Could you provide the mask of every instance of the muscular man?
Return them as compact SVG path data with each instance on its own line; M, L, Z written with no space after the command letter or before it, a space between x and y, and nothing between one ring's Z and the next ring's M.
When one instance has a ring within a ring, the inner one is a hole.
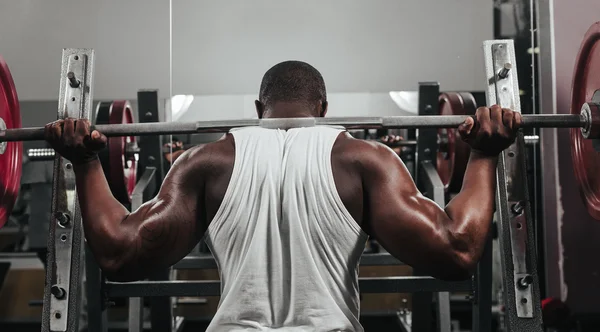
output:
M222 293L219 308L207 331L362 331L359 318L358 262L368 235L377 239L382 246L401 261L441 279L454 280L469 278L481 254L490 226L494 207L495 171L498 154L512 143L522 118L518 113L496 107L478 109L475 122L469 118L459 130L472 149L462 190L444 209L420 194L399 157L387 146L351 138L344 129L322 126L282 130L253 127L233 130L218 141L186 151L171 167L157 196L135 211L129 212L112 196L95 152L105 144L106 138L98 131L90 132L88 121L68 119L47 125L47 139L57 151L73 163L86 238L100 266L110 279L124 281L142 278L155 269L168 267L183 258L201 239L206 241L220 267ZM324 117L328 107L324 80L316 69L304 62L290 61L275 65L264 74L256 107L259 118Z

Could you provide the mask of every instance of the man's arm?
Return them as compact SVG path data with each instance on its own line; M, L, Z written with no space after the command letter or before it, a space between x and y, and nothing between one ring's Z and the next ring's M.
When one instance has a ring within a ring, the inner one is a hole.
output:
M472 155L467 168L463 190L447 206L445 210L419 192L408 171L396 153L383 145L375 148L379 160L368 164L363 174L368 227L372 235L394 256L415 268L442 279L463 279L468 277L483 248L484 241L492 219L495 188L495 176L496 158L489 158Z
M78 120L74 131L75 124L71 118L63 121L58 121L49 128L49 140L55 149L73 163L76 177L76 185L86 238L99 265L109 279L124 281L140 279L148 275L150 271L170 266L186 256L201 238L204 231L201 221L203 208L203 177L201 158L197 158L198 149L191 149L181 156L168 173L157 196L144 204L136 211L130 212L113 197L106 180L100 163L93 153L87 152L90 157L82 159L77 156L94 142L106 142L106 138L97 132L90 135L88 121Z
M461 192L443 209L418 191L408 171L398 156L386 146L378 145L370 148L363 169L363 188L365 193L367 228L376 239L393 255L402 261L429 274L440 279L455 280L465 279L470 276L482 253L489 231L493 215L496 184L495 174L497 162L497 155L513 141L520 122L520 115L515 115L510 111L497 108L478 110L476 123L471 122L461 129L465 138L474 147L467 167Z
M166 177L157 196L144 204L134 212L129 212L113 197L98 159L86 164L75 166L76 183L86 238L100 266L110 279L121 280L133 280L142 278L152 270L170 266L186 256L203 236L203 230L199 224L200 220L199 211L202 205L200 192L203 188L200 174L194 174L190 150L173 165Z

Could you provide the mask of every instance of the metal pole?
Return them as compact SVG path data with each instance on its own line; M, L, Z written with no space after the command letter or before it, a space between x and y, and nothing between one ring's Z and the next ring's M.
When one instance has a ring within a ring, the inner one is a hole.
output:
M432 115L428 116L410 116L327 118L291 118L257 119L219 121L181 122L135 123L134 124L102 125L93 126L94 129L99 131L108 137L121 136L131 136L204 133L211 133L226 132L233 128L253 126L275 129L286 129L298 127L309 127L319 125L342 126L348 129L396 129L419 128L456 128L464 122L467 116L443 116ZM522 128L579 128L588 126L587 120L579 114L551 114L549 115L523 115ZM44 140L44 127L31 127L27 128L0 130L0 142L7 141L23 141Z
M139 180L136 185L132 194L132 203L131 207L133 211L137 210L148 198L148 188L152 187L152 183L155 178L156 168L151 167L147 167L139 178ZM144 330L144 304L144 297L133 297L129 299L129 306L128 332L140 332Z
M82 271L84 267L82 251L83 247L83 232L72 164L60 156L55 156L54 168L52 207L51 219L48 236L48 264L47 262L41 332L79 332L80 306L82 301L81 290ZM94 51L89 49L64 49L62 57L62 69L59 99L58 118L62 119L71 116L89 119L91 114L92 101L92 81L94 61ZM81 87L74 88L69 85L67 74L72 71L79 79Z
M445 199L444 186L440 178L434 165L430 162L421 162L420 167L420 182L425 190L424 194L435 202L441 207L444 207L446 203ZM450 303L450 299L449 292L439 292L435 294L437 308L436 319L437 332L448 332L451 330ZM428 326L414 326L415 321L413 316L413 328L418 328L414 331L431 330ZM430 302L432 295L429 293L413 294L413 303L423 294L428 294ZM425 314L431 315L430 312Z
M435 169L435 163L434 159L437 154L438 146L438 130L435 128L420 128L416 131L417 141L417 147L415 155L415 163L416 167L414 176L414 180L421 192L428 198L442 200L435 203L444 207L444 200L443 185ZM432 312L440 313L440 309L443 311L447 309L449 317L449 300L446 306L442 308L443 304L438 303L438 307L434 308L432 291L412 294L412 330L426 332L442 332L439 328L434 330L433 325L434 317ZM421 82L419 85L419 117L429 117L439 114L438 107L438 99L440 92L439 82ZM413 269L413 275L420 276L425 274L418 269ZM443 332L449 331L450 323L448 322L447 330ZM435 174L430 174L432 168ZM440 187L442 191L440 197L439 193Z
M536 249L533 224L531 217L527 180L526 181L525 147L523 135L519 133L516 141L498 157L497 178L496 208L499 216L498 224L499 228L499 243L502 254L502 271L504 307L507 331L542 331L542 323L539 287L536 258ZM513 109L517 112L521 112L517 75L511 75L506 79L489 81L486 96L488 104L494 103ZM512 63L515 67L512 71L517 72L513 40L484 41L484 51L487 77L491 77L502 68L505 63Z

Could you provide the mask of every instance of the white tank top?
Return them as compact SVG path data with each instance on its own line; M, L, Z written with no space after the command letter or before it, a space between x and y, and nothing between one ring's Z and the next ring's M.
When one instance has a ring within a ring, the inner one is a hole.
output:
M253 127L231 131L235 141L235 161L230 182L222 203L206 232L205 239L219 267L221 282L221 297L218 310L206 331L364 331L359 322L358 265L367 237L344 206L335 186L331 163L331 153L334 142L342 130L333 127L313 127L282 130Z

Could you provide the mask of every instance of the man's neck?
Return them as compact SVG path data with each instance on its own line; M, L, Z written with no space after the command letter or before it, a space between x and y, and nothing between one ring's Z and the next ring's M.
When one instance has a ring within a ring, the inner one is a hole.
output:
M280 102L271 107L266 110L263 117L266 118L296 118L313 117L317 116L315 110L310 109L306 104L300 103L284 103Z
M311 112L289 112L283 111L277 112L273 111L271 112L265 113L264 118L298 118L313 117L316 115L309 113Z

